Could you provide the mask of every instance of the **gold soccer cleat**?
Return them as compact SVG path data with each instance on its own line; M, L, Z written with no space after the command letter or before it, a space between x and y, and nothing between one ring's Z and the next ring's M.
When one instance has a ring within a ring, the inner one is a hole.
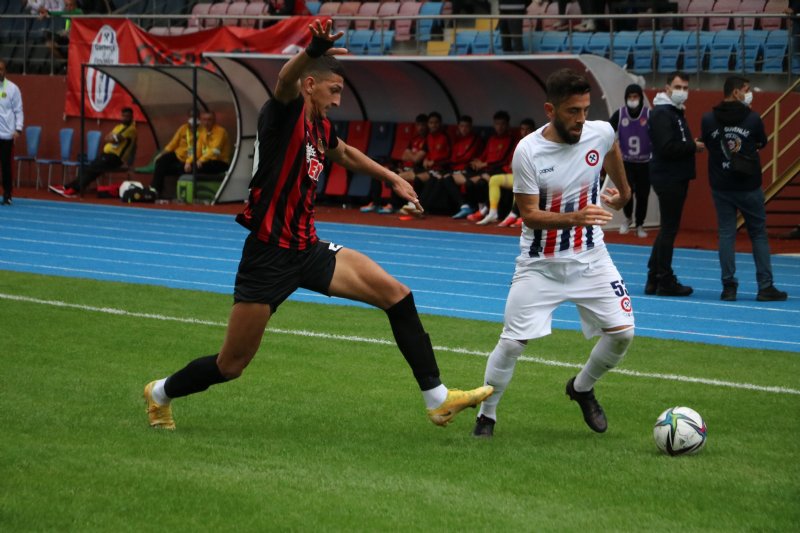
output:
M147 407L147 411L150 426L156 428L173 430L176 428L173 418L170 405L161 405L155 402L152 397L152 390L156 382L152 381L145 386L143 395L146 401Z
M449 390L446 399L440 407L433 409L428 409L428 418L435 424L441 426L445 426L461 411L468 407L474 408L491 395L494 390L492 386L484 386L468 391L453 389Z

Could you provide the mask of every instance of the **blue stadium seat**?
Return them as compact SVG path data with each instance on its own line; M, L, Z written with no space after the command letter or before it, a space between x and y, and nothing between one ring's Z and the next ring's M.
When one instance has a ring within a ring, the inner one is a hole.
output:
M739 49L739 43L741 36L741 32L736 30L722 30L716 32L709 49L709 60L708 71L718 73L731 71L731 62L732 54Z
M571 32L564 41L563 51L575 54L580 54L585 52L593 34L588 32Z
M487 54L498 53L502 51L502 47L496 48L493 44L494 33L488 30L476 32L475 38L472 43L472 54L481 54L485 55Z
M683 70L687 72L695 72L703 70L706 55L709 47L713 41L715 32L701 31L698 36L696 33L692 32L684 47L683 64Z
M642 31L633 47L633 72L642 74L652 72L654 67L653 60L656 56L656 52L663 36L663 31Z
M441 21L436 19L419 19L417 22L417 41L422 42L426 42L431 40L431 34L434 26L438 28L441 24ZM443 2L424 2L420 8L419 15L441 15L443 6Z
M390 157L394 141L395 123L383 122L374 122L371 127L367 153L372 159L380 163L388 162ZM356 173L351 178L347 192L348 196L364 197L369 195L372 179L369 175Z
M611 60L621 67L625 68L628 64L628 60L632 53L635 44L639 36L640 32L638 31L621 31L613 33L612 47L611 45L612 55Z
M454 41L451 46L450 51L450 55L467 55L472 53L472 45L475 39L477 32L474 30L461 30L456 33Z
M320 1L306 1L305 5L310 15L316 15L318 14L320 9L321 3Z
M763 52L763 59L762 72L773 73L779 73L784 72L784 62L786 58L788 50L788 34L787 30L772 30L769 34L764 45Z
M585 48L587 53L604 57L608 57L610 45L610 34L603 32L595 32L591 37Z
M349 41L348 48L351 53L357 55L366 55L368 46L373 36L373 30L367 29L360 29L358 30L349 30Z
M539 44L539 48L538 52L543 53L557 53L562 51L567 38L567 32L559 31L548 31L543 33L542 39Z
M375 30L369 43L367 51L367 55L385 55L389 53L393 47L395 34L394 30Z
M769 32L765 30L747 30L744 35L744 42L735 55L735 65L734 70L740 72L744 69L745 72L755 72L759 58L763 55L763 49L767 39Z
M691 32L674 30L664 34L657 49L658 53L658 72L672 72L678 70L678 64L686 43L692 36Z
M538 53L540 46L544 33L545 32L538 31L534 32L528 32L523 34L523 45L524 49L532 53ZM501 46L497 48L502 48Z

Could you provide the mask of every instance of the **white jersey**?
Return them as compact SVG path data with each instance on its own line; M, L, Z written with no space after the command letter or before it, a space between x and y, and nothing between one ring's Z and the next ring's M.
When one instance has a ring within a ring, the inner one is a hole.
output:
M539 195L539 210L563 213L577 211L589 204L600 204L600 174L605 156L613 147L616 133L607 121L585 121L579 143L573 144L551 142L543 137L544 126L522 139L515 149L512 164L514 179L514 193ZM602 229L595 225L546 230L529 228L524 225L520 240L521 254L519 260L534 261L551 258L573 258L581 260L580 253L605 248Z

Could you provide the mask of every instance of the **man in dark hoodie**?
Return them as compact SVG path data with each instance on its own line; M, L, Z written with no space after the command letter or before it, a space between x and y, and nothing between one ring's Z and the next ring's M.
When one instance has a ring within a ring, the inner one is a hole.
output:
M694 289L679 282L672 269L674 242L678 231L690 180L695 178L695 154L704 150L704 144L692 138L684 113L684 104L688 97L689 80L686 74L677 71L668 75L665 91L656 95L653 109L650 114L649 131L653 154L649 165L651 186L658 196L660 212L660 230L654 242L648 265L648 275L644 294L663 296L689 296Z
M635 216L635 225L638 238L643 238L648 235L643 226L646 217L650 190L649 165L652 153L648 128L650 109L644 106L644 95L641 87L636 84L631 84L624 90L625 105L615 112L608 121L617 133L624 163L627 179L634 195L623 209L626 218L619 229L621 235L629 232L634 222L634 196L636 205Z
M735 247L737 210L742 213L752 245L758 286L757 301L782 301L787 299L787 293L774 288L766 226L766 218L762 180L762 172L758 151L768 143L761 117L749 108L753 97L748 79L735 76L727 79L724 85L724 100L702 118L702 138L709 152L708 168L713 200L716 208L718 225L719 255L723 288L721 301L736 301L738 282L735 276Z

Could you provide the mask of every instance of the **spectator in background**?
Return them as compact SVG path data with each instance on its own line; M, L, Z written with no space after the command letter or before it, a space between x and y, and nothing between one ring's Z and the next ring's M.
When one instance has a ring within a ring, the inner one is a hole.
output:
M115 126L111 132L106 135L103 153L83 169L82 175L64 186L50 186L49 190L66 198L74 198L86 190L87 186L93 182L103 173L115 170L124 166L125 162L129 160L137 142L137 133L135 123L133 119L133 109L126 107L121 110L121 123Z
M39 12L40 18L48 18L52 16L64 17L65 21L64 29L54 32L45 31L45 40L53 53L62 59L66 59L68 53L69 41L69 36L72 22L69 15L78 15L84 13L82 9L78 7L77 0L64 0L64 6L62 10L49 10L44 7L40 8Z
M508 19L506 18L501 18L498 25L502 37L501 43L503 51L507 53L524 53L522 34L523 22L521 18ZM532 0L498 0L498 9L500 15L525 15L528 6Z
M479 135L473 130L473 120L471 116L464 115L460 117L451 152L450 170L445 177L444 185L451 203L458 206L460 210L467 210L467 214L472 212L464 201L461 189L467 179L467 172L470 162L479 156L483 150L483 142Z
M644 95L641 87L636 84L631 84L624 90L625 105L615 112L608 121L617 133L624 163L628 182L633 192L631 199L623 208L625 218L620 227L619 234L627 234L633 224L634 202L635 196L635 225L638 238L645 238L647 234L643 227L646 218L650 191L649 168L649 162L652 156L652 152L648 130L648 125L650 110L644 106Z
M195 145L193 134L194 124L194 110L189 108L187 121L178 128L170 141L156 159L154 172L150 187L155 190L160 197L167 197L164 188L165 177L172 175L179 175L192 172L192 167ZM198 133L198 145L199 143L199 131Z
M40 15L43 9L46 11L60 11L64 9L64 0L22 0L23 6L28 9L31 15Z
M511 190L513 189L514 178L510 163L503 169L504 173L491 175L489 182L489 211L483 219L477 222L478 225L487 225L498 220L498 209L502 193L502 189ZM498 226L505 227L521 226L521 220L519 217L519 212L514 201L506 217ZM521 121L520 126L520 136L515 145L516 146L520 140L524 138L535 130L535 122L530 118L526 118Z
M761 116L749 108L753 97L748 79L736 76L727 78L723 90L725 99L702 118L702 139L709 152L708 170L712 194L717 214L720 264L723 289L721 295L722 301L736 301L738 281L735 275L735 252L737 209L743 216L751 242L758 286L757 301L782 301L787 299L787 293L774 287L766 225L766 215L762 181L762 171L758 150L764 147L768 142Z
M440 189L440 181L444 177L450 158L450 141L442 126L442 116L437 112L433 112L428 115L428 132L426 136L424 149L425 155L422 161L422 169L415 173L415 183L421 184L422 190L419 202L425 210L431 209ZM413 202L409 202L399 210L404 215L421 216L422 212Z
M216 123L216 116L213 111L208 110L200 113L201 128L198 132L198 148L199 157L196 164L198 173L209 174L219 174L227 171L230 164L232 148L227 131L223 127ZM192 158L187 160L191 164Z
M686 74L678 72L668 74L665 91L656 95L648 126L653 152L649 167L651 184L658 197L661 221L661 227L653 245L649 261L645 294L664 296L690 296L693 291L692 287L681 284L674 273L672 266L674 243L677 235L690 181L696 177L695 154L704 150L703 143L692 138L685 116L685 103L689 95L689 80Z
M270 15L283 16L290 16L294 15L298 16L303 15L308 15L305 0L267 0L268 12Z
M15 142L23 131L24 119L21 93L17 85L6 78L6 65L5 60L0 60L0 169L2 173L3 195L2 205L11 205L13 188L12 166L13 148Z
M789 23L791 27L790 30L792 38L792 57L789 62L789 69L795 73L800 71L800 0L789 0L787 9L785 11L786 15L790 15Z
M504 173L503 169L510 164L515 142L509 127L510 117L507 112L502 110L495 113L493 119L494 134L490 136L481 155L470 163L467 182L465 182L468 208L459 211L453 218L466 218L473 223L481 220L488 212L488 183L491 175Z

